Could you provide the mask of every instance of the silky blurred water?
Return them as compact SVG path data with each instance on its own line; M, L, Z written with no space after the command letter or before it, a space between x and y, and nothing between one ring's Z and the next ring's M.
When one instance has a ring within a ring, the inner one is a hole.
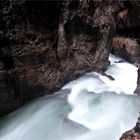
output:
M122 133L134 127L137 121L139 115L140 107L140 98L134 94L137 84L137 78L138 76L136 67L126 62L118 63L120 59L112 55L110 55L109 59L111 63L106 72L107 75L112 75L115 80L112 80L107 77L95 72L88 73L76 80L71 82L66 85L58 92L53 95L40 98L29 104L8 115L0 120L0 140L118 140Z

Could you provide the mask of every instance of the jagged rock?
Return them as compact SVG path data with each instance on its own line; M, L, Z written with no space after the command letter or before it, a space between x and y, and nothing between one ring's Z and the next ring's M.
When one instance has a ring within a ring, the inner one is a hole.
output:
M67 82L76 78L86 72L92 70L101 71L105 70L109 63L108 60L108 55L112 48L112 40L116 26L119 30L121 29L134 28L139 26L139 2L128 1L126 5L119 1L101 0L84 0L52 1L48 0L44 1L34 1L22 0L18 1L14 0L9 0L0 2L0 78L0 116L15 109L29 100L45 94L52 93L62 87ZM132 62L139 63L139 43L134 39L122 37L115 37L113 40L114 53ZM122 11L119 9L121 3L123 6ZM137 139L137 135L133 134L133 138ZM139 129L133 131L138 134ZM113 76L109 78L113 80ZM127 31L125 29L122 33ZM131 136L130 132L128 136ZM118 33L122 32L117 31Z
M102 0L98 1L94 0L58 1L34 1L34 2L26 0L20 1L11 1L7 0L7 1L0 3L0 41L1 45L0 52L0 60L4 67L2 71L4 76L1 79L5 89L0 89L4 94L1 105L0 111L0 115L15 108L33 98L46 94L52 93L62 87L65 83L78 77L84 73L91 70L97 70L102 71L106 69L109 63L108 59L108 55L111 49L113 36L115 29L115 21L119 7L119 2L104 1ZM11 106L12 102L14 107ZM3 106L7 106L4 109Z

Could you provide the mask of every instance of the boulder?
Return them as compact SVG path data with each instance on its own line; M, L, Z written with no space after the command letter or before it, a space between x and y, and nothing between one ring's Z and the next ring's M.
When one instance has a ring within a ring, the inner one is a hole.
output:
M140 64L140 46L136 39L125 37L117 36L119 37L114 37L113 40L113 48L112 52L116 55L123 58L128 61L132 63Z

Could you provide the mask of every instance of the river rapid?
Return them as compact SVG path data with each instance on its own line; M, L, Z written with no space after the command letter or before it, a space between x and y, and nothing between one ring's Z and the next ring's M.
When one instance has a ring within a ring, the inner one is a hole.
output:
M127 62L118 62L122 59L110 54L109 58L110 62L110 66L108 68L105 73L112 76L112 79L105 75L101 75L100 73L94 72L87 73L81 77L75 80L70 82L64 86L61 90L57 92L52 95L42 97L28 104L14 112L0 119L0 140L119 140L120 136L126 131L132 129L135 125L137 121L139 115L140 109L140 98L136 95L133 94L137 86L138 68L131 64Z

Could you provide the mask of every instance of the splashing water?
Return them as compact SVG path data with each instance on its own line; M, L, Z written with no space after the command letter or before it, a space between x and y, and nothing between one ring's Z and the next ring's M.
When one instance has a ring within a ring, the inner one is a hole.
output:
M122 133L134 127L138 118L140 109L140 98L133 94L136 88L137 84L137 78L138 76L136 67L126 62L119 63L120 58L110 55L109 59L111 64L108 69L105 73L112 76L115 80L112 80L106 76L95 72L91 72L86 74L78 79L71 82L64 86L62 90L50 96L46 96L39 99L8 115L0 121L0 140L118 140Z

